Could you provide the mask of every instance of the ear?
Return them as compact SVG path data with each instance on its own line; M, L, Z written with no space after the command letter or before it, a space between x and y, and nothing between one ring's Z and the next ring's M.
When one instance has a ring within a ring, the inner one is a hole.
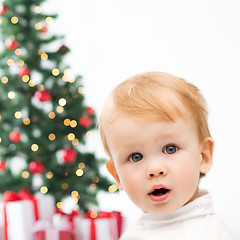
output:
M112 159L111 159L107 161L106 164L107 169L109 172L114 178L117 183L118 183L120 191L121 190L123 190L123 188L120 181L119 177L116 170L115 165Z
M214 145L214 143L213 139L211 137L206 137L202 143L201 157L200 170L201 173L207 173L211 168L213 159L212 161Z

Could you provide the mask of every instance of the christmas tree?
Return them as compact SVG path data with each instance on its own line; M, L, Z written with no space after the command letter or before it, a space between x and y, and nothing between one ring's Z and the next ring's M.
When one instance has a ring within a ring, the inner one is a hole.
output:
M100 174L99 169L100 159L96 159L95 154L83 149L87 136L91 135L96 123L96 117L93 109L85 104L81 76L73 76L69 66L65 65L63 61L64 56L70 51L66 45L58 45L64 37L48 33L48 26L57 16L42 13L41 5L45 0L4 0L0 9L0 29L2 45L0 49L0 182L0 192L2 193L7 190L18 191L23 188L27 188L33 193L39 191L45 194L51 193L55 198L58 207L62 207L62 199L70 195L74 198L81 210L86 211L93 205L97 204L96 196L99 190L112 192L116 190L107 179Z

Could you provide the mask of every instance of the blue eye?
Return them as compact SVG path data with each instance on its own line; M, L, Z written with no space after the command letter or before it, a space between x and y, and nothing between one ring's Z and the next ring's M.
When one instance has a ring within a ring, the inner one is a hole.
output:
M131 154L131 156L129 158L129 160L133 162L137 162L141 160L142 160L143 156L141 153L135 153Z
M178 149L178 147L174 145L170 145L166 146L163 150L163 153L168 154L174 154Z

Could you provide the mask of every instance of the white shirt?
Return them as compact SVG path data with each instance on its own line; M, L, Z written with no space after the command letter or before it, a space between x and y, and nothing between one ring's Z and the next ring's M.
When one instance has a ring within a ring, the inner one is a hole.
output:
M200 197L191 202L187 204L181 208L171 213L162 215L160 214L144 213L140 219L138 219L135 225L121 237L121 240L236 240L224 224L213 211L211 195L206 192L201 192Z

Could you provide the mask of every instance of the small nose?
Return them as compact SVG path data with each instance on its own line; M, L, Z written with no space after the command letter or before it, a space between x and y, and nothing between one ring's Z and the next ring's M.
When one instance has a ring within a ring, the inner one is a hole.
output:
M150 178L161 176L166 176L167 174L167 168L163 166L159 167L161 166L154 167L152 166L148 169L147 173L147 177Z

